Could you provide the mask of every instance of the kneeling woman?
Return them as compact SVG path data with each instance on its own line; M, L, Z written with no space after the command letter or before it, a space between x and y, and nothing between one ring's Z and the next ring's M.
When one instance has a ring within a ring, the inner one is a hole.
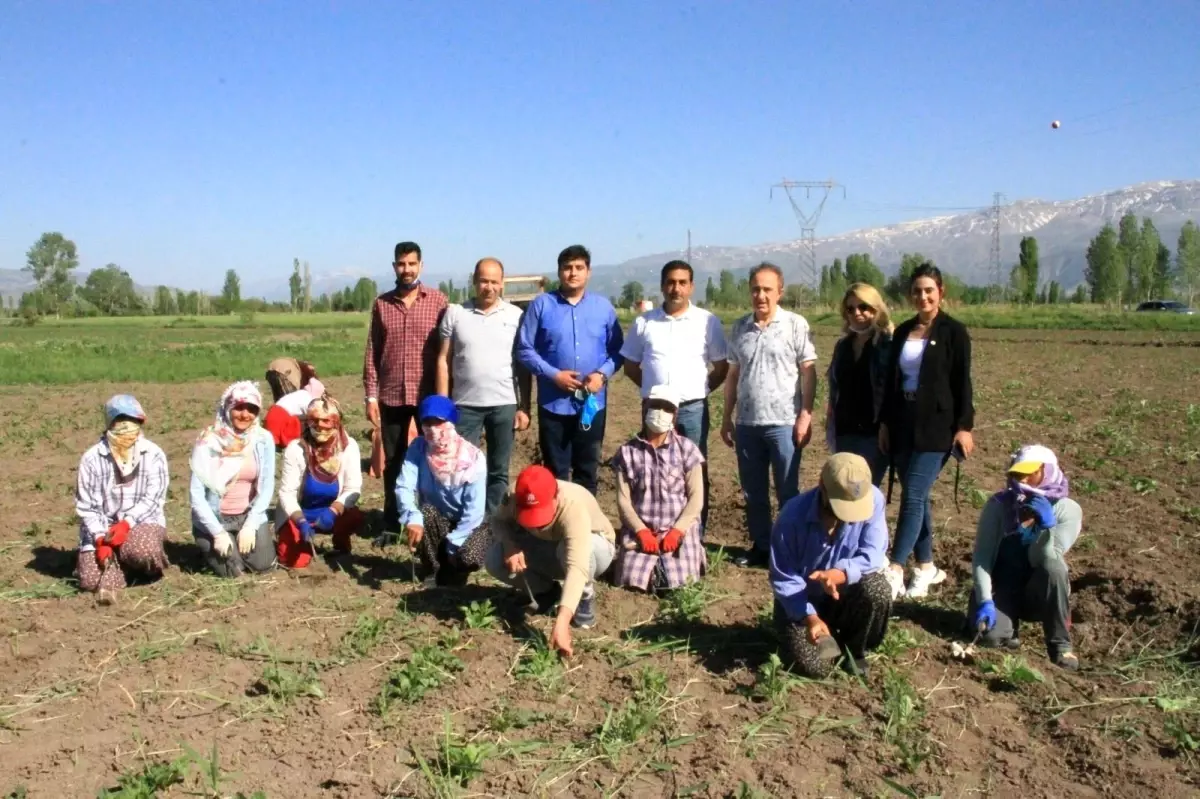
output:
M116 395L105 404L106 432L82 457L77 474L76 512L80 520L80 544L77 563L80 589L90 592L100 591L101 601L110 601L114 592L126 586L126 576L160 577L167 563L163 547L166 521L164 510L169 477L166 457L162 449L144 437L142 431L145 415L140 403L131 395Z
M617 480L619 518L622 528L619 538L614 583L646 591L675 589L702 578L706 565L706 556L700 537L699 522L704 499L702 466L704 459L696 445L675 431L679 399L667 386L654 386L643 404L643 426L640 434L621 446L612 461Z
M406 530L409 545L419 559L417 577L422 580L436 571L437 585L464 585L471 572L482 565L492 539L490 524L484 520L486 497L486 460L480 450L461 437L456 430L458 411L451 398L432 394L420 403L417 414L422 434L410 444L396 486L400 519Z
M272 435L278 448L283 448L301 436L303 419L311 402L324 396L326 392L324 385L317 379L315 369L309 363L292 358L282 358L272 361L268 366L266 378L271 390L274 403L265 416L262 424Z
M289 568L304 568L310 563L313 553L311 541L316 533L331 533L335 554L350 553L351 537L364 525L364 514L357 508L362 486L360 450L355 440L347 434L342 421L340 408L333 398L325 397L312 401L307 408L302 436L288 445L284 452L276 517L278 529L277 553L280 564Z
M273 437L259 425L262 396L253 383L245 381L232 384L222 395L214 422L198 439L191 457L190 497L194 539L208 564L220 576L235 577L247 571L262 572L274 567L275 559L272 530L266 513L274 493L275 452Z

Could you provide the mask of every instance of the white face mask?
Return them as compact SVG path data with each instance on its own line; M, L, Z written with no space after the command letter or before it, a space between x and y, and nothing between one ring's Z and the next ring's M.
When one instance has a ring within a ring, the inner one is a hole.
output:
M851 332L858 334L864 333L870 330L871 326L871 323L866 323L860 326L856 325L851 321L848 326Z
M645 414L644 420L647 429L654 434L660 434L665 433L672 429L673 417L673 413L660 409L650 409Z

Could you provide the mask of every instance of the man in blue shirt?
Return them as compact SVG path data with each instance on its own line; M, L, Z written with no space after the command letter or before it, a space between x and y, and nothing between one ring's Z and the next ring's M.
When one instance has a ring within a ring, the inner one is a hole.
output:
M536 297L528 306L518 331L515 347L518 361L537 378L539 443L543 463L559 480L570 480L595 494L605 423L606 383L623 362L620 352L624 338L611 303L602 296L585 291L590 275L590 252L581 245L571 245L558 255L559 290Z
M841 453L831 456L823 466L819 487L807 491L787 502L776 521L771 540L770 575L775 601L775 621L780 634L783 659L805 676L818 679L829 676L845 647L859 672L865 672L867 650L877 647L885 635L892 604L891 590L883 572L887 564L888 532L884 515L886 502L880 490L873 485L871 470L865 459L854 453Z

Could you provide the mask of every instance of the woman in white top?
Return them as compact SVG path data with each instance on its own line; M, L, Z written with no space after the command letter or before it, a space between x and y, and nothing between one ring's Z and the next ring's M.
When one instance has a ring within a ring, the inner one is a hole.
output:
M277 551L279 563L288 568L304 568L310 563L313 553L312 540L317 533L331 533L335 554L351 552L351 537L363 527L365 516L357 506L362 486L361 454L358 444L345 430L339 405L334 399L327 396L312 401L306 410L303 434L284 450L276 517L278 530Z

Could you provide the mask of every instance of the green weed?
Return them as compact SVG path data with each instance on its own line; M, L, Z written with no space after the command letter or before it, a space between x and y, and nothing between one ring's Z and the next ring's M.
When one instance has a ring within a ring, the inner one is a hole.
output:
M1132 479L1131 486L1135 492L1140 495L1145 495L1157 491L1158 487L1158 482L1152 478L1139 476Z
M255 686L258 691L269 696L272 701L284 705L290 704L303 697L324 698L324 692L315 670L311 665L297 672L275 663L270 663L264 669Z
M117 788L101 789L97 795L99 799L153 799L158 793L184 781L186 774L187 758L170 762L162 761L144 764L140 770L127 772L118 777Z
M548 643L542 635L537 634L521 653L514 674L520 679L535 681L544 690L549 690L556 686L562 676L562 665L556 652L548 647Z
M387 631L390 625L390 621L364 612L356 618L354 626L342 636L339 646L339 650L343 657L350 659L362 658L368 656L378 644Z
M927 734L921 726L925 713L924 705L912 684L903 673L896 669L889 669L885 676L884 689L884 709L886 716L884 740L895 747L899 764L905 770L912 773L931 755L933 750Z
M893 624L889 628L883 640L877 649L877 653L892 660L896 660L911 649L917 648L920 644L911 631Z
M431 763L427 762L415 748L410 749L423 773L438 796L454 796L457 788L465 788L474 779L482 774L484 762L496 753L494 744L465 741L452 732L448 716L443 737L439 740L437 757Z
M779 656L775 653L771 653L767 661L760 665L752 692L754 697L767 701L774 705L784 701L790 688L796 681L785 669Z
M635 745L657 725L661 711L661 706L645 701L627 700L620 708L608 707L604 722L592 737L597 748L610 763L615 766L619 763L620 754L627 748Z
M989 662L982 663L980 667L982 672L990 675L1004 685L1014 689L1031 684L1044 682L1044 677L1040 671L1031 667L1023 657L1005 654L999 663Z
M429 691L437 689L454 678L454 673L464 670L465 666L462 660L438 642L415 649L405 664L391 671L374 703L374 709L379 715L386 718L396 703L413 704L420 701Z
M15 603L68 597L79 593L77 588L65 582L56 581L52 582L35 583L23 588L10 588L0 591L0 601Z
M666 593L659 602L658 616L664 620L676 622L696 622L702 619L704 611L713 600L709 587L703 581L695 581Z

